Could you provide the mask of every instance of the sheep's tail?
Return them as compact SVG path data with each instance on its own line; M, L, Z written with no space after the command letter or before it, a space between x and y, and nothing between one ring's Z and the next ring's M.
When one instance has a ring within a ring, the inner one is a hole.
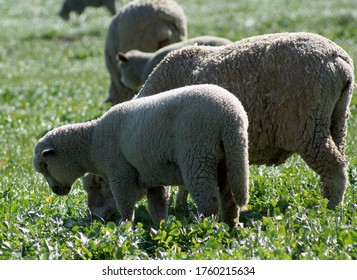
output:
M332 137L339 151L344 155L345 146L346 146L347 122L348 117L349 119L350 111L349 107L352 97L353 91L356 86L354 79L354 68L352 59L349 57L338 57L335 61L335 65L339 73L334 76L341 80L334 84L341 86L337 89L340 93L339 97L334 107L331 118L331 122L330 129Z
M243 121L238 120L224 131L222 137L222 144L224 152L224 160L223 165L226 175L226 180L225 185L230 187L227 191L231 192L237 205L241 208L247 205L249 198L249 172L248 149L248 120Z

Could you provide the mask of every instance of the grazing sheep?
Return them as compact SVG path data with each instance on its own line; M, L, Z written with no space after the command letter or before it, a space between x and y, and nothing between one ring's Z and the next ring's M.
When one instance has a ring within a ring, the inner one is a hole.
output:
M138 51L140 50L131 50L125 53L118 53L117 58L119 62L119 67L121 71L121 80L124 85L131 89L138 90L142 86L149 75L155 67L168 53L172 51L186 46L195 45L222 46L233 42L224 38L212 36L202 36L194 38L181 42L175 43L162 48L153 53Z
M185 85L207 83L217 84L228 90L238 97L247 112L249 121L249 161L253 164L281 164L294 153L299 154L304 160L320 177L323 197L330 200L329 206L333 208L336 204L342 202L348 179L344 155L347 120L350 113L349 106L354 86L354 74L353 61L344 50L333 42L319 35L308 33L281 33L252 37L221 47L193 46L171 52L152 72L137 97L147 96Z
M90 213L91 214L102 219L106 221L114 220L118 213L113 195L112 194L109 185L99 176L92 174L87 174L81 178L83 187L87 194L87 202Z
M111 191L108 183L103 180L100 176L88 173L83 177L81 179L83 187L87 194L87 203L89 212L92 216L97 217L105 221L113 221L117 218L118 213L113 195ZM184 205L187 200L188 192L184 186L180 186L176 196L176 203L175 207L178 211Z
M149 212L155 225L167 217L168 201L166 185L185 185L196 203L201 214L206 215L217 214L220 207L222 220L232 227L239 212L239 207L245 206L248 201L248 180L249 172L248 159L247 116L239 100L227 91L215 85L195 85L181 88L153 96L121 103L113 107L99 119L81 124L66 125L51 131L38 141L34 149L33 165L37 171L43 174L55 194L67 195L76 179L88 172L100 175L109 185L115 199L117 208L121 214L121 221L133 220L135 204L146 192Z
M106 37L105 54L106 66L110 76L109 96L106 101L115 104L131 99L137 92L126 88L120 81L121 72L117 64L116 55L120 52L126 52L133 49L137 49L143 51L153 52L164 46L180 41L185 40L187 36L187 29L186 18L182 9L174 0L135 0L120 9L112 21L108 29Z
M98 7L105 6L113 16L116 12L115 4L115 0L65 0L59 14L60 17L65 20L68 20L71 12L75 12L79 15L81 15L84 11L86 7L90 6L94 7Z
M120 81L121 72L117 65L116 54L121 51L125 52L131 49L138 49L146 51L155 51L165 45L186 39L187 29L186 19L182 8L173 0L135 0L120 9L109 26L106 38L105 53L106 66L110 75L110 79L109 96L106 101L115 104L126 101L132 98L137 92L125 87ZM91 212L100 216L107 211L106 202L110 207L110 197L106 196L105 188L93 185L88 191L88 197L95 194L100 196L100 192L104 192L103 196L107 198L100 201L102 206L98 206ZM177 198L177 205L183 204L188 192L180 187L179 195ZM93 178L92 185L102 180L101 178Z

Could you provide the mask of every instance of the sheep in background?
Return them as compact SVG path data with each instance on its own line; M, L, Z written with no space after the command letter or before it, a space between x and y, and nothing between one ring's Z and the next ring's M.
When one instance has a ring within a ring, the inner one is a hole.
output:
M348 183L347 164L344 157L348 118L350 113L349 106L354 86L354 69L352 59L343 49L333 42L319 35L308 33L280 33L252 37L221 47L193 46L174 51L167 55L151 74L136 98L152 95L185 85L208 83L216 84L228 90L238 97L247 112L249 121L249 161L253 164L281 164L294 153L299 154L303 159L320 177L323 197L327 198L331 207L342 201Z
M155 52L144 52L137 50L131 50L125 53L118 53L117 58L119 63L119 67L121 72L121 80L123 84L127 87L135 90L139 90L149 75L155 67L168 53L172 51L186 46L195 45L222 46L233 42L224 38L212 36L199 36L201 37L192 38L185 41L180 42L169 45L160 49Z
M84 12L85 8L90 6L93 7L98 7L105 6L113 16L116 13L115 0L65 0L59 13L59 15L62 19L67 20L69 19L70 12L74 12L80 15Z
M185 185L196 203L200 213L207 216L216 214L221 209L221 219L232 227L239 214L239 208L247 205L249 192L248 139L247 133L248 127L247 116L239 100L225 89L214 85L196 85L180 88L154 96L132 100L116 105L99 119L84 123L63 126L49 132L36 143L34 150L33 164L36 171L43 174L55 194L67 195L76 179L88 172L99 175L108 182L121 216L121 222L127 220L133 221L136 202L146 193L149 212L155 225L167 217L168 206L167 185Z
M137 92L126 88L121 82L121 72L117 65L116 55L120 52L126 52L133 49L150 52L154 52L160 48L173 43L185 40L187 36L187 26L185 14L180 6L173 0L135 0L120 9L112 21L108 29L106 37L105 52L106 67L110 75L110 79L109 96L106 101L115 104L131 99Z

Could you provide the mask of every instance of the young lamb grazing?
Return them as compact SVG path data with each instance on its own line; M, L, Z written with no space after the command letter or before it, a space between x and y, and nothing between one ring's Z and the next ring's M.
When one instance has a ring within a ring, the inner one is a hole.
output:
M90 215L101 219L105 221L113 221L117 218L118 212L116 207L115 200L111 191L109 184L103 180L100 176L88 173L83 177L81 179L83 187L87 194L87 203ZM176 203L175 207L177 211L181 207L183 207L187 200L188 192L184 186L180 186L176 196Z
M60 17L65 20L69 20L69 16L71 12L74 12L80 15L84 12L85 8L90 6L94 7L98 7L105 6L113 16L116 13L115 0L65 0L61 9L59 13Z
M225 89L214 85L194 85L151 96L122 103L114 106L99 119L84 123L62 126L47 133L35 146L33 163L35 170L43 174L55 194L67 195L76 179L88 172L100 175L109 184L121 216L121 222L127 220L133 221L135 204L146 192L149 212L155 225L167 217L168 201L166 185L185 185L196 203L200 214L207 216L216 214L220 208L222 221L234 227L234 219L238 217L239 209L248 203L248 178L249 174L248 155L248 123L247 116L239 100Z
M158 63L170 52L174 50L179 49L186 46L197 45L220 46L232 43L232 41L224 38L212 36L201 36L184 41L172 44L169 45L160 49L155 52L144 52L137 50L131 50L125 53L118 52L117 59L119 62L119 67L121 71L121 82L127 87L135 90L139 90L149 75Z
M114 220L118 213L113 195L112 195L109 184L108 184L99 176L89 173L85 175L85 176L81 178L83 187L87 194L87 204L91 215L101 218L105 221Z
M248 115L249 123L249 161L253 164L281 164L294 153L299 154L304 160L320 177L323 197L328 198L330 208L342 202L348 182L344 153L346 141L347 121L350 113L349 106L354 86L354 69L352 59L343 49L333 42L319 35L308 33L280 33L252 37L221 47L193 46L171 52L152 72L137 97L147 96L185 85L208 83L216 84L235 94L243 105Z
M131 49L138 49L146 51L155 51L165 45L186 39L187 33L187 29L186 18L182 9L174 0L134 0L121 8L113 19L108 29L106 37L105 54L106 66L110 76L109 96L106 101L115 104L126 101L132 98L137 92L125 87L120 81L121 72L117 65L116 54L121 51L125 52ZM91 192L102 197L108 198L96 202L97 207L91 212L100 216L107 210L106 202L110 206L110 197L107 197L106 189L100 185L94 186L95 182L101 181L100 177L92 180L92 186L87 192L89 198ZM181 204L185 201L185 197L180 198ZM180 193L186 193L180 189ZM100 201L101 206L97 205Z
M160 48L173 43L185 40L187 36L187 26L185 14L180 6L173 0L135 0L130 2L119 10L115 17L113 18L106 35L105 54L106 66L110 76L109 96L106 101L115 104L129 100L138 92L127 88L120 82L121 72L118 67L116 57L119 52L126 52L133 49L150 52L154 52Z

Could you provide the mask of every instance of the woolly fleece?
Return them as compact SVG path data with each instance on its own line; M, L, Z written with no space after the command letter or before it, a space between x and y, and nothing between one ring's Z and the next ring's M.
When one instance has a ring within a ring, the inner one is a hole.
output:
M299 154L314 171L320 175L323 197L328 198L332 207L343 200L344 193L348 184L347 165L344 157L347 129L347 120L350 113L349 106L354 86L354 69L352 59L343 49L333 42L319 35L310 33L278 33L247 38L232 44L220 47L196 46L183 48L167 55L151 74L136 98L147 96L185 85L208 83L216 84L235 94L242 103L248 115L249 121L249 161L253 164L281 164L294 153Z
M239 207L245 206L248 201L248 179L249 175L248 156L248 123L247 116L239 100L223 88L213 85L195 85L172 90L168 92L149 97L137 99L119 104L113 107L99 119L85 123L62 126L49 132L39 140L34 149L33 165L38 172L42 173L54 192L59 195L65 195L69 193L75 180L87 172L101 176L109 185L116 202L117 209L121 214L121 221L129 220L133 222L135 204L146 191L148 209L155 225L167 217L168 201L166 185L185 185L198 207L199 212L206 216L217 214L220 207L222 220L232 227L239 212Z

